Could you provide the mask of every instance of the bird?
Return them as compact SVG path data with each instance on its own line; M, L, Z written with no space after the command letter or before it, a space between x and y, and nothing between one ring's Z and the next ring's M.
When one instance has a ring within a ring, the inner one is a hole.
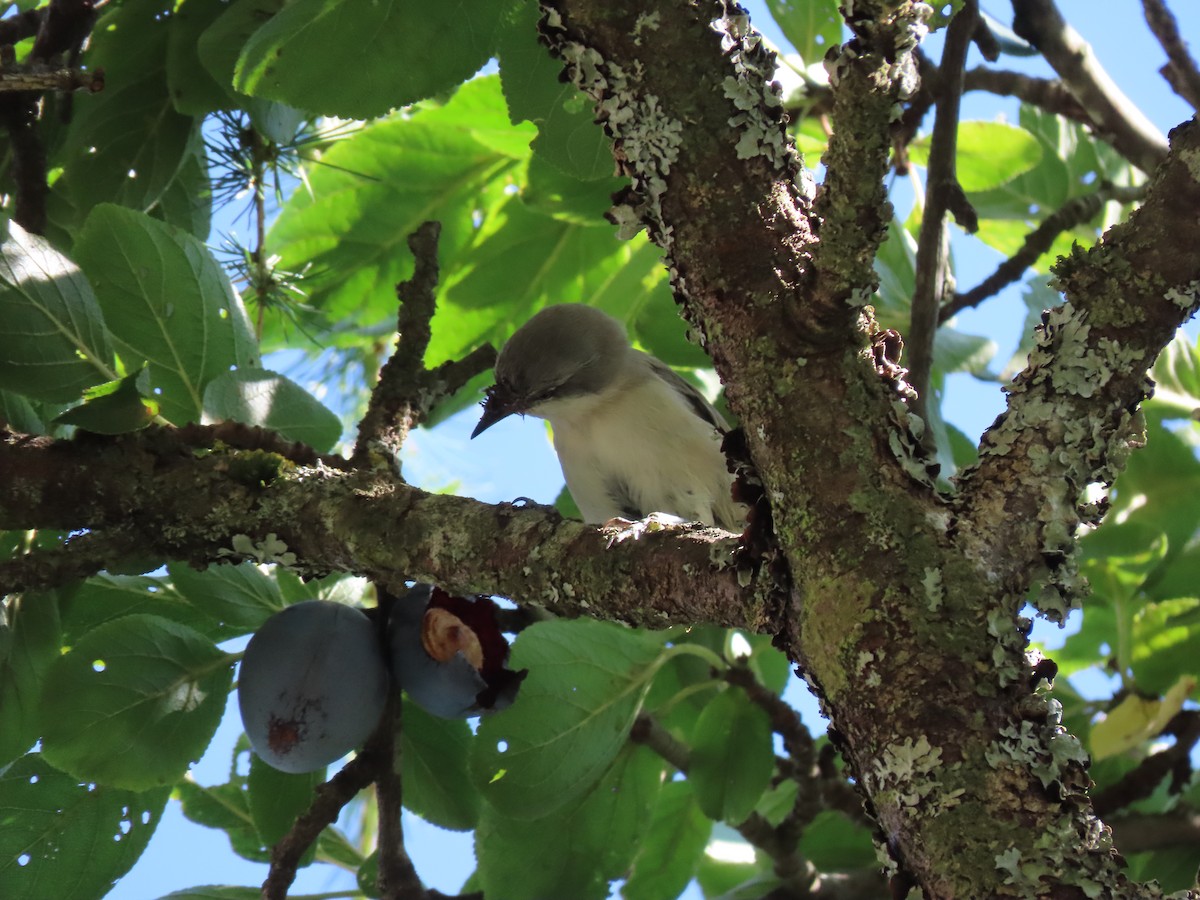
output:
M494 366L495 385L487 390L482 416L470 437L474 438L513 413L543 418L551 424L555 449L568 487L586 523L640 521L656 513L740 533L745 524L745 509L732 498L732 478L720 446L729 424L697 389L660 360L632 347L622 322L587 304L567 303L545 307L520 327L504 345Z

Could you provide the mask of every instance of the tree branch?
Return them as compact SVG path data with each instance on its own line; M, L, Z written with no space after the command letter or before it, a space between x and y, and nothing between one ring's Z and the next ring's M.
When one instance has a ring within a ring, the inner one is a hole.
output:
M1049 250L1059 235L1087 222L1096 216L1107 202L1115 200L1123 204L1140 202L1146 196L1146 186L1126 187L1104 185L1094 193L1074 198L1066 202L1060 209L1049 215L1032 231L1027 235L1021 248L978 285L965 293L957 294L940 309L939 322L944 322L963 310L974 307L1022 277L1027 269Z
M70 537L59 547L31 551L25 554L0 563L0 595L17 592L50 588L88 577L107 569L117 569L132 560L145 561L146 547L140 535L134 530L118 526L108 530L90 532ZM155 565L147 563L147 570Z
M1144 15L1148 25L1167 55L1168 63L1159 70L1173 90L1195 110L1200 111L1200 71L1179 31L1177 21L1163 0L1143 0Z
M407 239L416 263L412 278L398 285L399 306L396 350L382 368L359 428L359 434L352 459L356 465L364 465L371 449L378 446L391 460L396 458L410 430L417 425L432 407L494 364L495 351L487 346L478 348L462 360L430 370L424 368L424 357L431 337L430 324L435 311L435 295L438 276L437 250L440 223L426 221Z
M427 494L408 485L387 470L340 471L318 462L315 466L298 465L268 452L219 450L195 453L175 430L153 428L121 437L65 441L0 433L0 528L105 529L125 523L141 541L144 553L199 565L229 560L234 535L244 535L258 545L274 532L301 561L305 572L355 571L402 593L407 578L429 581L464 594L487 592L538 603L564 615L599 615L652 627L704 621L758 630L769 626L771 606L742 584L732 560L737 538L716 529L669 527L614 545L600 528L566 520L550 507L491 506L467 498Z
M1043 596L1041 609L1056 618L1062 616L1081 587L1073 572L1074 535L1080 520L1096 521L1100 507L1081 506L1084 487L1095 482L1109 485L1122 465L1134 436L1133 413L1151 388L1143 372L1200 303L1200 259L1193 251L1189 237L1200 202L1200 171L1194 162L1200 152L1200 122L1190 121L1173 130L1171 152L1150 183L1145 203L1124 223L1110 228L1099 245L1085 251L1078 247L1054 267L1056 285L1066 293L1067 303L1047 314L1027 368L1009 388L1008 410L984 436L979 463L961 475L957 523L951 526L968 559L987 570L989 578L1011 590L1012 614L1034 579L1050 579L1066 597Z
M978 222L957 179L956 168L957 138L960 104L966 56L979 20L976 0L967 0L951 22L947 30L941 66L940 86L927 171L927 189L915 264L915 279L908 339L910 350L910 383L917 393L914 410L928 423L934 341L938 325L938 312L947 293L953 290L949 268L949 250L944 218L951 211L968 233L978 230ZM931 448L932 428L924 431L927 446Z
M1108 814L1124 808L1139 800L1151 795L1165 777L1169 774L1182 772L1183 777L1175 777L1176 784L1187 783L1191 774L1190 753L1200 739L1200 711L1186 710L1175 715L1162 732L1175 736L1176 742L1168 748L1147 756L1136 768L1125 774L1120 780L1094 795L1093 805L1098 815L1107 818ZM1133 852L1124 847L1120 848L1125 852Z
M1093 119L1101 132L1123 156L1147 173L1151 173L1166 155L1166 141L1156 127L1118 87L1095 57L1090 46L1062 17L1052 0L1013 0L1015 32L1039 50Z

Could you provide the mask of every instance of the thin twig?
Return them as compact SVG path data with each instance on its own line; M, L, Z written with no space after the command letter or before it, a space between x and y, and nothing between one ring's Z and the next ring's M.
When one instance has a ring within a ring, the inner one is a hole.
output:
M1013 0L1014 31L1037 48L1090 115L1100 131L1122 155L1144 171L1151 172L1166 158L1168 148L1166 139L1157 128L1118 87L1098 61L1090 46L1063 18L1052 0Z
M105 78L103 69L89 70L69 68L57 68L44 70L26 70L4 71L0 72L0 92L45 91L57 91L70 92L83 90L94 93L104 90Z
M1200 710L1185 710L1175 715L1162 732L1176 736L1176 742L1166 749L1147 757L1135 768L1127 773L1117 782L1094 795L1092 800L1095 813L1102 818L1152 794L1165 776L1175 772L1177 790L1190 779L1192 772L1189 756L1193 748L1200 740Z
M1044 110L1086 124L1093 124L1085 109L1060 80L1039 78L1007 70L977 66L966 71L964 75L964 92L982 91L1000 96L1011 96Z
M402 725L402 712L399 689L394 687L390 692L386 710L381 724L378 748L389 763L381 766L376 779L376 793L379 815L378 847L379 861L377 886L381 900L404 900L426 897L425 889L405 849L401 819L402 807L402 786L399 771L400 758L396 746L397 737Z
M440 223L426 221L407 239L415 260L414 276L396 287L400 303L397 325L398 336L395 351L382 368L359 428L359 433L352 459L358 466L365 463L374 447L394 458L398 454L408 434L438 401L461 388L465 383L491 366L496 352L490 347L478 348L461 360L446 363L434 370L425 370L424 358L431 336L431 323L436 307L435 295L439 272L437 250Z
M20 12L13 16L0 20L0 45L12 45L27 38L35 36L39 32L43 18L44 6L43 8L31 9Z
M1173 90L1195 110L1200 111L1200 71L1179 31L1177 21L1163 0L1143 0L1144 15L1148 25L1167 55L1168 63L1161 68L1160 72Z
M369 742L363 751L326 782L316 788L313 803L296 821L290 830L272 849L269 873L262 886L261 900L286 900L289 888L294 880L299 863L307 850L317 839L324 828L334 823L345 805L373 781L381 765L391 765L391 759L380 757L378 751L371 752Z
M915 280L908 340L911 355L909 384L916 390L915 412L927 421L934 341L938 323L938 313L949 286L947 235L944 220L947 212L952 212L963 227L972 232L977 229L977 222L958 181L956 171L957 132L965 61L978 18L977 0L967 0L947 29L941 67L941 85L931 140L927 176L928 187L915 264ZM926 441L932 440L932 429L925 429Z
M938 321L943 323L961 311L974 307L1021 278L1025 271L1049 250L1058 236L1094 218L1106 202L1115 200L1123 204L1139 202L1146 195L1146 186L1126 187L1106 185L1093 193L1071 199L1049 216L1027 235L1021 248L1011 257L1000 263L996 270L978 285L965 293L957 294L941 308Z

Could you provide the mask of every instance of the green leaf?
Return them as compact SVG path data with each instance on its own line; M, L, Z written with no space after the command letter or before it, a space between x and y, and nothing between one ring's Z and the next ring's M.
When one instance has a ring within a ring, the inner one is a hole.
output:
M245 312L222 270L203 243L190 235L133 210L102 203L91 212L78 238L76 254L96 290L110 330L127 365L135 366L147 361L154 391L166 418L177 425L200 420L204 388L235 365L252 364L255 352Z
M473 777L488 802L508 816L527 818L541 817L581 797L603 774L623 747L662 650L660 637L599 621L577 620L538 623L523 631L514 644L510 668L530 670L513 707L480 721L472 762Z
M1039 139L1025 129L1000 122L964 121L959 123L957 140L956 170L959 183L965 192L979 192L997 189L1034 168L1043 158L1043 146ZM923 166L928 166L930 138L924 137L910 144L910 155L913 162Z
M780 29L801 57L804 65L810 65L821 60L830 48L841 43L842 27L842 18L839 12L837 0L767 0L767 6Z
M179 228L202 240L207 238L211 229L212 197L208 160L201 134L197 131L193 133L192 143L178 171L157 202L149 211L150 215Z
M184 0L175 7L169 21L165 69L170 96L176 110L186 115L202 116L214 111L228 108L231 104L230 76L238 45L232 46L229 70L224 81L218 81L202 62L199 45L201 37L217 20L227 15L231 6L224 3L207 2L203 0Z
M205 617L220 622L230 636L254 632L273 614L282 610L286 605L276 581L252 563L244 563L237 565L215 564L200 572L182 563L169 563L168 573L175 588Z
M227 639L237 633L212 628L212 621L193 606L164 579L157 577L101 574L90 578L64 596L60 602L65 643L71 645L104 623L130 614L141 613L168 619L196 630L215 640Z
M427 713L414 703L405 703L399 748L400 770L404 787L403 798L405 806L433 824L452 830L468 830L474 828L479 818L480 795L470 776L469 759L473 735L465 720L437 718Z
M98 434L113 435L134 431L146 427L158 414L159 405L156 401L143 398L138 389L137 383L144 370L140 370L121 379L105 383L88 389L85 393L85 402L64 412L51 421L54 425L69 425Z
M870 830L862 825L852 821L842 813L832 810L822 810L805 829L799 845L800 852L821 871L845 871L874 868L878 863Z
M369 0L294 0L254 33L242 49L235 77L235 87L248 94L283 102L323 114L349 118L368 118L453 88L474 74L493 53L501 20L508 0L455 0L434 4L403 0L383 5Z
M224 831L229 839L232 850L239 856L257 862L270 862L270 851L263 844L254 825L249 808L248 794L243 778L220 785L205 787L188 780L181 781L176 787L176 793L185 816L194 823Z
M263 844L271 847L287 834L301 814L306 811L313 801L315 788L325 781L325 767L303 774L284 773L273 768L259 758L257 754L252 754L247 782L248 790L248 803L252 818Z
M1200 408L1200 350L1181 329L1173 338L1156 360L1151 374L1155 382L1154 396L1142 405L1148 415L1153 415L1161 419L1175 417L1193 419Z
M693 733L688 779L694 789L701 810L712 819L724 820L736 824L744 820L753 810L769 784L775 763L770 722L765 712L757 705L749 702L741 690L727 689L713 697L701 715Z
M272 429L287 439L305 443L321 453L330 451L341 435L342 425L338 417L297 384L284 376L264 369L247 367L224 373L209 383L204 392L204 412L206 421L230 420Z
M477 876L486 896L491 900L543 900L547 898L570 898L574 900L601 900L608 896L608 882L626 873L661 788L663 762L646 748L627 744L613 765L576 806L564 807L546 817L531 819L509 818L485 803L476 835ZM531 864L531 850L536 851L536 863Z
M0 247L0 386L48 402L74 401L85 387L117 377L112 366L112 353L100 306L86 279L75 264L39 236L27 232L14 222L7 222L7 235Z
M128 0L105 14L95 25L83 61L91 70L105 69L106 89L77 103L61 149L51 161L64 172L54 185L48 214L57 225L73 232L96 204L111 202L149 213L175 178L189 150L197 121L176 111L164 75L173 16L163 15L169 5L160 0Z
M652 900L678 896L695 874L712 830L712 822L699 810L692 791L685 782L672 781L663 785L647 831L639 846L630 875L622 891L625 900Z
M35 593L11 596L0 610L0 628L3 632L5 652L0 653L0 767L22 755L34 745L40 735L38 710L44 678L59 654L61 634L57 592Z
M43 752L47 760L79 778L117 787L139 790L175 782L185 773L190 763L200 758L219 723L232 680L232 658L194 630L155 616L136 614L105 623L79 640L50 670L42 700Z
M312 191L298 190L292 194L271 230L268 241L284 269L297 271L312 264L303 282L311 303L329 320L340 323L330 338L333 342L357 341L358 329L377 329L380 321L394 321L396 301L394 286L412 275L412 260L404 242L425 219L436 219L443 223L438 252L444 280L452 274L459 256L477 238L477 214L484 222L505 199L505 182L523 162L480 142L475 133L492 125L508 127L496 77L475 79L458 91L446 106L423 109L411 117L377 122L331 147L307 178ZM444 309L441 300L433 328L435 345L426 358L431 364L445 359L478 332L473 323L460 318L461 311ZM273 343L283 345L287 337L279 321L268 322ZM451 338L461 326L471 337ZM490 322L505 314L486 311ZM439 349L448 341L453 349Z
M4 887L4 900L47 900L54 897L75 900L100 900L137 861L157 826L169 795L169 788L137 793L101 784L80 784L78 780L50 766L39 754L29 754L16 762L0 776L0 882Z
M255 887L229 886L200 886L177 891L163 896L158 900L261 900L261 888Z
M236 0L225 7L214 6L220 13L197 39L196 51L203 68L216 84L224 89L227 104L237 103L243 105L252 98L234 89L233 82L238 59L243 47L253 34L284 7L286 0Z
M612 195L628 183L626 179L610 177L587 180L569 175L547 162L543 156L536 154L529 161L526 186L520 192L521 200L533 210L574 224L607 227L609 223L603 217L613 205Z
M567 175L582 180L611 179L614 168L611 143L595 120L595 113L591 102L572 83L560 81L563 63L553 58L537 38L538 8L533 4L522 4L515 8L504 25L499 41L500 75L511 121L515 124L525 121L534 122L539 130L531 146L538 156Z

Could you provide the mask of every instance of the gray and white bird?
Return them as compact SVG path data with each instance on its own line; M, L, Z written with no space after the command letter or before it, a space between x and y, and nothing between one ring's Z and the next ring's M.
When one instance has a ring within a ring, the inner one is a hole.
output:
M746 512L731 495L732 480L720 444L728 424L697 389L659 360L632 347L622 324L602 311L583 304L561 304L541 310L512 335L499 354L495 367L496 384L489 390L473 438L512 413L527 414L548 420L566 483L586 522L601 523L617 518L640 520L654 512L741 532Z

